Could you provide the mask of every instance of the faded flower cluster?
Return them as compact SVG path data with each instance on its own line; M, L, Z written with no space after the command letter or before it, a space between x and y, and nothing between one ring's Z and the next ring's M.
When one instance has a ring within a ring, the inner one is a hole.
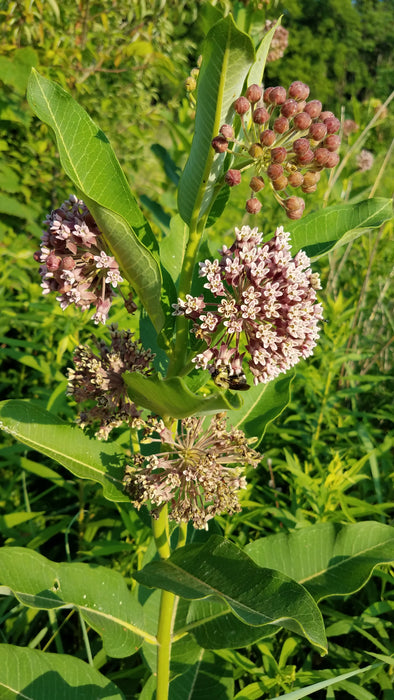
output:
M247 440L242 431L232 428L227 432L225 414L217 414L211 421L207 428L203 427L204 418L189 417L179 421L179 432L174 436L163 424L160 433L160 442L168 449L152 456L134 455L133 464L127 466L124 479L125 490L129 494L134 506L140 508L144 503L150 502L154 516L163 504L169 505L169 518L179 523L192 521L196 529L207 529L207 522L218 514L239 512L241 507L238 501L239 490L246 487L246 479L242 476L245 466L256 467L261 459L261 455L248 446Z
M374 156L371 151L366 149L362 149L358 155L357 154L356 161L357 165L360 172L365 172L369 170L373 167L374 161Z
M267 62L272 62L277 60L283 57L285 51L288 45L288 41L289 33L284 27L280 26L275 30L271 43L269 51L267 57ZM269 32L276 23L274 20L266 20L264 27L265 33Z
M335 167L339 162L340 137L336 133L340 127L340 122L331 111L323 111L320 100L307 100L310 91L309 86L300 81L294 81L287 90L282 86L263 88L256 84L250 85L244 95L235 100L233 107L241 122L241 133L236 137L234 128L229 124L222 124L219 135L212 140L212 146L217 153L233 153L236 166L229 169L225 175L225 182L231 187L240 184L242 172L252 169L254 174L250 181L251 196L246 203L246 210L252 214L258 213L263 205L255 194L263 189L267 181L278 202L285 210L289 219L300 219L306 205L302 197L292 195L291 191L299 188L306 194L316 191L322 169Z
M57 298L63 310L73 303L83 311L93 306L97 308L93 318L96 323L105 323L110 309L114 288L123 281L115 258L105 252L101 232L85 204L73 194L60 207L49 214L44 223L47 227L42 236L41 249L34 254L35 261L42 263L40 269L44 295L54 290L58 294Z
M301 249L292 259L289 242L290 234L279 227L270 241L263 243L263 234L256 228L244 227L235 229L236 239L230 248L223 246L220 259L206 260L200 263L200 276L207 280L204 285L216 299L212 302L205 301L203 295L196 297L188 295L173 305L175 315L183 315L195 321L193 332L208 345L207 349L194 358L196 367L210 370L212 375L223 367L227 369L230 377L242 374L242 364L245 357L256 384L268 382L295 365L301 359L311 355L319 335L318 322L322 317L322 306L317 303L316 290L321 288L318 274L311 271L307 255Z
M75 367L68 370L68 395L72 396L78 403L93 400L96 405L81 412L79 421L82 428L99 422L99 427L95 434L101 439L107 439L112 429L126 423L131 427L138 427L143 423L139 418L140 414L135 405L128 397L127 388L122 378L122 374L127 371L139 372L147 375L151 369L151 363L154 357L150 350L145 350L139 342L133 340L133 334L129 331L120 331L113 325L109 327L111 338L111 344L107 345L103 340L97 340L98 356L89 347L81 345L76 348L73 359Z

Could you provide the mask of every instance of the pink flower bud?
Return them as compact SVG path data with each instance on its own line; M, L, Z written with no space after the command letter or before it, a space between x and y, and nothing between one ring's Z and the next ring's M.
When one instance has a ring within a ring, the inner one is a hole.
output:
M280 86L274 88L273 89L269 96L269 99L272 104L279 105L284 103L286 99L286 91L284 87Z
M52 272L56 271L59 267L61 262L61 257L58 256L51 252L46 259L45 262L48 271Z
M334 116L323 119L325 126L326 124L328 134L333 134L339 130L340 128L340 121Z
M334 134L329 134L331 135L328 135L324 142L324 146L330 151L335 151L339 148L341 141L340 137L338 135Z
M295 210L291 210L293 211L286 210L286 217L292 220L297 220L301 218L302 218L304 210L305 209L297 209Z
M260 176L253 176L250 181L249 185L251 189L255 192L257 192L264 188L265 184L263 178Z
M295 100L291 99L287 99L284 103L281 108L281 113L284 117L289 118L295 115L298 111L298 104Z
M295 196L292 196L285 200L284 201L284 205L287 211L295 211L299 209L304 209L305 207L305 203L303 199L299 197Z
M312 122L312 119L310 115L306 112L302 112L296 115L295 115L293 120L294 126L297 129L301 130L305 130L309 128Z
M273 128L276 133L281 134L285 133L289 128L289 122L287 118L283 116L276 118L273 125Z
M283 174L283 167L277 163L273 163L267 167L267 174L270 179L273 180L277 179L279 177Z
M262 207L262 205L260 201L256 198L251 198L247 200L246 205L246 211L251 214L255 214L259 213Z
M272 162L277 163L281 163L285 161L287 156L287 152L285 148L283 147L278 147L271 150L271 158Z
M339 163L340 159L338 153L334 152L330 152L327 158L325 165L326 168L332 168L336 166Z
M275 89L272 87L270 87L264 90L263 99L266 104L270 104L270 95L273 89Z
M314 157L314 152L310 149L304 153L297 156L297 161L300 165L304 166L309 164L313 162L315 155Z
M268 129L261 133L260 137L260 141L263 146L269 147L275 142L276 138L275 133L271 130Z
M269 121L270 116L267 110L263 107L256 109L253 114L253 122L257 124L263 124Z
M216 153L224 153L228 148L228 144L229 146L227 139L223 136L216 136L212 141L212 146L214 149Z
M284 175L282 175L276 179L272 181L273 188L277 191L279 191L285 189L288 183L288 178Z
M335 117L335 115L330 111L322 111L320 114L320 119L321 121L325 121L326 119Z
M288 93L290 97L299 100L305 100L309 96L310 90L309 86L301 81L295 81L290 85Z
M327 128L325 124L320 122L316 122L311 124L309 131L309 135L312 140L317 142L321 141L326 135L327 133Z
M70 256L65 256L62 261L62 265L61 266L62 270L72 270L74 269L76 265L76 261Z
M240 184L241 180L241 173L239 170L233 169L229 169L225 175L225 182L231 187L235 186Z
M259 85L255 84L251 84L247 89L246 94L246 98L253 104L257 102L261 99L263 93L262 89Z
M298 187L303 184L303 180L304 178L300 171L293 171L295 172L291 172L288 176L288 182L290 186L294 187Z
M304 108L304 112L305 112L310 115L312 119L317 117L320 115L322 108L322 103L318 100L312 100L308 102L307 102Z
M233 107L236 112L240 115L244 115L249 109L250 108L250 104L249 100L245 97L241 96L233 103Z
M297 155L301 155L309 150L310 146L308 139L304 138L299 138L294 141L293 146L293 150Z
M223 124L220 129L220 134L226 138L226 139L231 140L233 139L235 134L232 126L227 124Z
M325 147L320 147L315 150L315 162L320 166L325 166L329 153L328 149L324 148Z

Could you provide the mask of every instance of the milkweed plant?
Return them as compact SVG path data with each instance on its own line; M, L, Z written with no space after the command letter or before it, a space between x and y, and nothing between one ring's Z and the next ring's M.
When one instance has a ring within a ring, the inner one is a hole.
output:
M106 656L122 659L141 651L147 668L141 699L187 697L211 677L212 687L203 697L233 697L225 663L211 651L243 647L283 630L300 636L323 656L328 650L319 600L330 595L347 595L358 589L370 576L371 562L354 573L329 577L329 561L334 555L346 559L367 535L366 522L335 529L313 525L292 534L256 538L243 549L223 536L219 520L248 509L245 497L250 474L267 483L269 478L263 456L265 427L286 408L295 366L311 357L318 342L325 313L318 294L324 284L314 266L316 259L361 233L362 228L378 226L387 214L387 203L379 198L332 206L304 215L305 201L311 201L323 171L329 175L339 163L341 123L295 75L291 85L264 87L264 67L278 23L272 25L256 46L229 15L212 26L205 41L199 66L185 82L195 112L195 128L191 149L178 185L178 208L168 231L154 235L104 133L64 90L32 69L27 98L34 112L55 134L61 163L72 184L72 195L46 216L40 248L34 254L43 294L54 295L62 310L72 305L82 312L90 311L91 342L76 347L68 374L68 393L79 407L75 427L27 400L9 400L1 403L1 427L83 479L95 480L108 501L133 508L151 527L152 543L130 589L120 572L79 562L55 563L33 550L7 546L0 550L0 583L27 606L49 610L65 607L76 608L86 634L86 625L100 635ZM95 697L123 697L121 691L87 662L72 658L72 649L58 655L19 648L18 664L29 665L29 654L45 694L45 674L54 670L54 683L92 685ZM222 212L242 180L250 191L219 251L210 242L220 237ZM121 297L131 325L123 330L110 320L114 296ZM264 219L265 203L270 199L277 212L277 223L273 230ZM127 441L114 439L121 427L128 435ZM105 339L94 331L106 325Z

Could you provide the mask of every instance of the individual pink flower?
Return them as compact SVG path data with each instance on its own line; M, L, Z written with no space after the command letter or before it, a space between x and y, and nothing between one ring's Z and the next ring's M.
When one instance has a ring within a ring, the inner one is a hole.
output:
M193 333L205 342L208 348L193 359L197 368L208 369L214 377L220 369L226 368L230 379L242 375L242 366L245 359L256 384L269 382L292 367L303 358L309 357L313 352L319 333L318 323L322 316L322 307L317 302L316 290L321 288L318 273L312 273L308 256L301 249L293 259L291 255L290 234L279 227L270 241L264 243L262 233L247 226L235 229L236 239L230 248L222 247L220 260L200 262L200 276L206 279L204 286L216 299L212 302L190 296L174 305L174 315L184 315L194 320Z

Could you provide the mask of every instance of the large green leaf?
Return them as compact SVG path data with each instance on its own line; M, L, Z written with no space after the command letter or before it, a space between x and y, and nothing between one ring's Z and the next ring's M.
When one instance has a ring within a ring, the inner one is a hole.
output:
M379 227L392 216L392 203L390 199L380 198L373 198L354 204L345 204L335 205L313 213L298 221L289 223L288 228L291 233L292 254L294 255L302 248L309 257L315 260L338 247L348 243L372 228Z
M240 400L238 396L232 396L229 391L226 395L217 393L207 397L190 392L183 378L177 377L163 379L156 375L152 376L145 376L136 372L127 372L122 375L128 390L129 397L138 405L142 406L161 416L167 415L178 419L193 415L200 415L211 414L236 408L240 406Z
M12 645L0 644L0 694L1 700L14 700L18 698L25 700L52 700L62 698L66 700L124 700L124 695L111 681L94 668L83 661L70 655L49 653L29 648L22 648Z
M232 122L234 115L232 104L240 94L248 71L254 60L254 50L252 42L248 35L238 30L230 15L216 23L209 31L204 44L202 64L198 81L195 129L190 155L180 181L178 198L179 212L186 223L190 224L193 214L203 216L209 209L215 194L215 186L222 173L225 154L215 154L211 144L212 139L218 134L221 124Z
M284 573L302 584L317 601L332 595L348 595L357 591L367 582L377 565L394 561L394 528L377 522L360 522L344 526L332 523L322 523L287 534L282 533L256 540L245 547L245 551L257 564L272 567Z
M48 456L68 469L76 476L95 481L101 484L103 488L104 496L111 501L128 501L129 499L123 491L122 479L124 471L123 456L119 447L114 444L104 443L86 436L80 428L69 425L56 416L38 407L28 400L9 400L0 402L0 427L21 442L38 451Z
M176 551L165 561L151 561L134 577L145 586L162 588L168 590L181 597L194 600L212 596L221 598L238 620L253 627L267 624L286 628L305 637L324 652L327 650L323 622L320 612L311 595L300 585L288 577L274 570L257 566L235 545L219 536L213 536L203 545L189 545Z
M137 292L157 331L161 329L164 319L160 302L161 288L161 276L159 264L156 259L157 245L149 225L138 206L116 157L107 138L78 103L57 84L41 76L33 69L29 80L27 96L30 104L37 116L54 130L63 168L85 200L102 231L109 246L118 261L124 275Z
M144 635L142 609L135 596L128 589L123 576L118 572L105 567L80 563L57 563L50 561L34 550L20 547L2 547L0 551L0 583L8 587L17 599L26 606L47 610L69 606L73 606L79 611L83 618L102 638L105 651L111 656L121 658L132 655L141 646Z
M243 404L239 410L232 410L227 413L230 422L233 426L243 430L248 437L257 437L258 441L254 446L258 445L261 441L265 433L267 426L282 413L287 406L290 400L290 394L291 384L295 373L290 371L285 375L274 380L266 384L261 384L254 386L246 392L242 392L242 398Z

